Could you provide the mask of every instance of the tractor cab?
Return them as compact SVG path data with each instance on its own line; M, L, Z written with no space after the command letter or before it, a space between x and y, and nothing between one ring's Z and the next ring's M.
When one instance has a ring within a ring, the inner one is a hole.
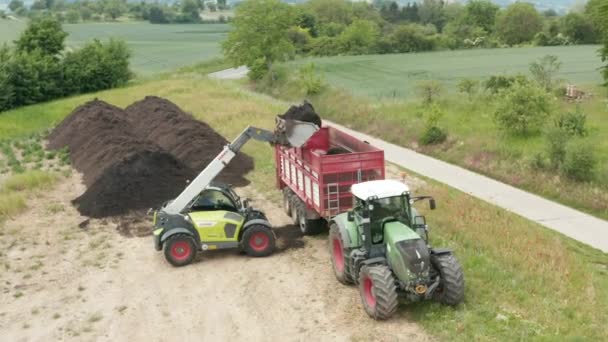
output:
M358 227L364 227L363 222L368 220L370 229L369 236L371 236L371 244L382 244L384 241L384 233L386 225L392 222L400 222L404 227L402 228L413 230L422 238L426 241L428 240L428 230L425 217L418 214L417 210L411 205L415 202L424 199L430 199L430 209L435 209L436 205L434 199L428 196L412 197L408 186L401 182L393 180L378 180L353 185L351 191L353 195L354 204L352 213L349 214L349 219L354 219ZM364 235L367 233L361 230L360 234Z
M218 183L214 183L205 189L196 197L193 200L188 208L188 212L203 211L211 211L220 210L234 212L238 213L244 209L246 209L241 202L240 198L229 185L226 185ZM248 200L244 200L244 204L247 204Z

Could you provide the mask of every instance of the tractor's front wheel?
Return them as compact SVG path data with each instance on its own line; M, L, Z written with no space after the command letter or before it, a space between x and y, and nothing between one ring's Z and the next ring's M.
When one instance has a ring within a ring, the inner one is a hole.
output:
M329 234L329 250L331 257L332 266L336 277L339 282L346 285L352 284L353 282L352 276L347 272L346 255L346 251L344 247L344 242L339 231L338 226L333 222L330 227Z
M242 239L243 250L249 255L253 257L261 257L269 255L274 252L276 241L274 234L270 228L262 225L253 225L245 230Z
M391 270L386 265L378 265L374 266L364 266L361 270L359 276L359 291L363 304L364 309L369 316L377 320L385 320L391 317L396 311L398 304L398 297L396 289L395 280Z
M166 259L172 266L179 267L190 264L196 255L196 245L192 237L186 234L177 234L169 237L164 243L164 254Z
M434 293L434 299L443 304L455 306L462 302L464 298L465 285L463 272L461 266L456 258L451 254L442 254L431 257L431 263L440 275L440 283Z

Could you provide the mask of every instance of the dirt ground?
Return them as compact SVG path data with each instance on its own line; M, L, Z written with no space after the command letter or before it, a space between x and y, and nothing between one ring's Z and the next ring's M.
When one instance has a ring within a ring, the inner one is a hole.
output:
M200 254L192 265L174 269L164 259L162 254L154 250L151 237L126 237L117 233L118 224L110 220L91 220L87 225L69 201L85 191L79 175L75 172L53 190L31 199L28 211L6 223L0 233L0 341L53 341L57 340L112 341L160 341L195 340L204 341L249 340L253 341L286 340L424 341L432 339L417 325L409 320L404 307L388 322L372 321L363 311L356 288L340 285L333 276L326 244L326 234L316 237L302 237L282 210L260 196L251 196L252 188L242 188L237 191L252 198L253 205L264 210L277 228L280 251L267 258L251 258L234 251L217 251Z

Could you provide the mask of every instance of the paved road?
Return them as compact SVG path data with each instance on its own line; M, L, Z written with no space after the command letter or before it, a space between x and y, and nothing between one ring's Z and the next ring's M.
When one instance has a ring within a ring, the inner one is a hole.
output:
M459 167L416 152L352 130L340 125L324 120L324 124L334 126L385 151L385 159L393 163L443 183L526 218L565 235L608 253L608 222L590 215L500 182Z
M249 70L246 66L239 66L241 67L235 68L227 69L212 73L208 74L209 77L219 79L237 79L244 78L247 74Z
M324 120L324 124L339 128L360 139L365 140L385 151L385 159L393 163L448 185L483 200L510 211L558 232L608 253L608 222L590 215L500 182L457 166L430 157L416 152L352 130L340 125ZM210 77L221 79L236 79L244 77L248 70L245 66L234 69L229 69L210 74Z

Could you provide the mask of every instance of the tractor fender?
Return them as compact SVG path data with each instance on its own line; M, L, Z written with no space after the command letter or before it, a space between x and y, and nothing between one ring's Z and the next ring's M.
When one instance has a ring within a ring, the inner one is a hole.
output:
M383 257L377 257L373 258L367 259L361 262L361 266L378 265L387 265L387 259Z
M430 254L433 255L451 254L453 251L452 249L446 248L431 248Z
M349 233L348 228L354 229L354 235L357 235L356 227L354 223L348 222L345 215L340 214L340 215L334 217L330 222L330 226L335 223L338 228L341 237L344 244L344 248L356 248L360 247L359 241L354 240Z
M189 235L193 237L195 241L194 241L197 248L200 248L200 239L198 233L186 228L181 227L177 227L169 230L163 233L160 239L161 245L165 241L171 236L178 234L184 234Z
M268 227L271 231L275 238L276 240L276 235L271 224L268 220L257 218L258 219L253 219L246 222L245 223L239 233L238 239L240 243L243 234L248 228L254 225L260 225Z

